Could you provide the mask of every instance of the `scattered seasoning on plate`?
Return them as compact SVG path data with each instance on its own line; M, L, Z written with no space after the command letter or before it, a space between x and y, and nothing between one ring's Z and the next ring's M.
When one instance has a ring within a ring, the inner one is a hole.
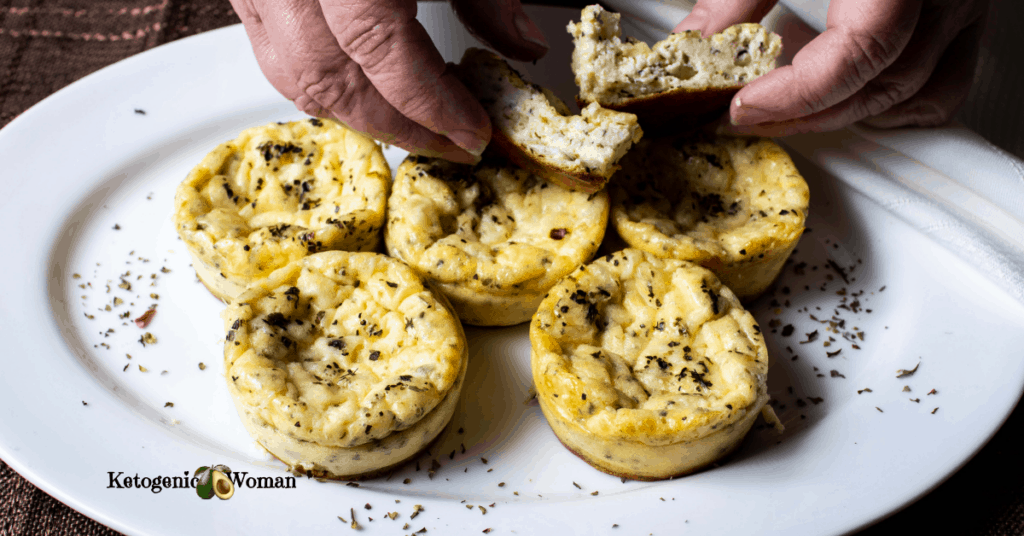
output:
M145 110L137 108L135 108L134 111L135 114L140 115L146 115L146 114Z
M938 392L937 390L933 388L926 394L929 395L937 394Z
M120 225L115 223L113 227L113 230L119 230L122 228L119 226Z
M166 402L164 406L166 409L166 407L170 407L172 408L174 407L174 403L172 402Z
M154 308L149 309L139 317L134 320L134 322L140 329L145 328L149 325L156 313L156 309Z
M415 505L414 506L414 510L412 514L410 515L410 519L413 519L419 515L419 513L425 510L422 505L417 504Z
M884 413L882 409L876 406L876 409L880 412Z
M834 369L830 371L830 376L834 378L838 377L840 378L844 378L845 380L845 375L842 374L838 371Z
M83 406L88 406L88 403L87 402L83 400L82 403Z
M897 378L901 378L913 375L918 369L921 363L920 360L917 365L913 368L908 370L902 369L897 369Z
M141 372L148 372L148 370L147 368L140 365L138 367Z
M858 395L863 393L864 392L873 392L872 389L868 388L864 388L857 391L857 393Z
M198 366L200 370L204 370L206 369L206 365L204 363L200 362L198 365Z
M938 410L939 408L938 407L934 408L931 412L931 414L935 414Z
M571 483L578 489L582 489L580 485L574 481Z

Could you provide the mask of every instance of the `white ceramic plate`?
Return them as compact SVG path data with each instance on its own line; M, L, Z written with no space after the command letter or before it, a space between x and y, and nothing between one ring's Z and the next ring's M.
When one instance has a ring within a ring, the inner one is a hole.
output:
M967 461L992 435L1014 406L1024 384L1024 361L1006 348L1024 348L1024 309L976 273L974 269L806 160L796 159L813 191L810 227L774 292L752 306L775 358L769 386L786 429L781 436L760 425L727 463L686 478L658 483L622 482L592 469L560 447L536 405L525 404L530 382L527 328L470 329L471 361L460 410L430 457L358 487L300 479L293 489L239 489L231 500L200 500L191 489L111 488L109 472L124 477L182 476L200 466L221 463L253 477L286 476L253 442L237 419L222 377L220 305L197 282L170 221L174 187L206 152L246 127L299 116L262 78L240 26L179 41L118 63L59 92L0 130L0 228L5 233L0 324L4 349L0 388L0 456L17 471L63 502L120 531L136 534L179 534L191 531L244 534L347 530L351 507L366 534L402 534L426 528L428 534L593 533L835 534L851 531L893 512L927 492ZM523 70L567 97L573 94L564 24L576 11L538 8L534 13L554 43L549 57ZM457 59L470 41L444 5L423 5L420 14L447 59ZM156 302L158 315L144 331L130 322ZM808 317L845 319L837 335ZM914 375L897 380L896 371L921 363ZM158 341L145 347L137 341L148 330ZM866 335L853 341L841 337L855 328ZM388 158L395 165L403 155L393 149ZM816 341L798 344L816 329ZM425 510L411 520L414 504ZM847 284L828 261L843 269Z

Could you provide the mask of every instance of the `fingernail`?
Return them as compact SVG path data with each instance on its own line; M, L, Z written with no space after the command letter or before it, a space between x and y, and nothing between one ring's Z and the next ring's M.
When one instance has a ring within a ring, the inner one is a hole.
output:
M752 125L766 122L771 120L771 113L764 109L750 106L744 106L741 100L738 97L735 101L735 107L730 117L731 123L736 126L745 125Z
M487 146L487 141L474 132L469 130L452 130L445 135L456 144L472 155L479 157Z
M521 38L525 40L545 48L550 48L543 34L537 26L523 13L519 13L514 16L514 23Z

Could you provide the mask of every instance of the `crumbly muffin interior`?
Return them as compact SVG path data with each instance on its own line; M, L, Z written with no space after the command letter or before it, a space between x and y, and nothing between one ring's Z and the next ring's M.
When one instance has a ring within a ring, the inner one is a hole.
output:
M651 47L632 38L621 38L620 14L608 12L596 4L583 9L580 22L568 24L567 30L573 37L575 46L572 58L572 66L581 99L588 102L597 102L607 106L619 104L634 98L654 95L670 91L738 87L774 69L777 57L781 51L781 38L757 24L738 24L703 40L697 30L673 34Z
M459 77L483 104L496 128L532 158L549 167L573 173L592 174L608 178L618 169L615 164L643 134L634 115L605 109L595 105L587 105L579 115L572 115L568 107L549 90L528 82L503 60L491 53L480 49L470 49L465 54L457 70Z

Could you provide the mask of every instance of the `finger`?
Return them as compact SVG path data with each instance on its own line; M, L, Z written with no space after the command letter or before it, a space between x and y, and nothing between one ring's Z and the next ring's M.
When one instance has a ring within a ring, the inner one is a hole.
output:
M479 156L490 139L490 122L485 110L447 67L426 31L415 19L416 3L412 0L321 0L327 24L333 32L342 51L359 65L369 81L392 106L405 116L432 131L445 136L471 154Z
M290 76L277 59L277 53L270 42L260 16L250 0L231 0L232 7L239 16L249 39L262 72L271 84L281 93L285 93L284 86L290 86Z
M284 76L270 80L282 94L293 101L298 109L311 115L334 117L354 129L413 152L438 156L461 162L475 162L479 158L461 149L443 136L427 129L406 117L388 102L373 86L356 63L346 56L338 45L322 17L317 3L298 0L268 0L257 5L269 48L256 50L257 58L268 78L284 72Z
M547 52L549 46L542 32L526 14L519 0L482 1L478 0L451 0L452 6L463 23L472 35L505 56L515 60L528 61L540 58Z
M879 0L875 2L863 2L859 0L832 0L826 31L810 42L794 57L792 65L776 69L756 79L738 92L731 105L731 116L734 123L740 125L788 121L823 111L852 96L896 60L907 45L919 18L921 0Z
M678 32L689 30L699 30L705 37L721 31L732 25L747 22L760 22L775 5L778 0L698 0L690 14L681 21L673 31Z
M977 21L958 35L948 47L926 84L911 98L874 117L866 119L865 123L880 128L892 128L911 125L920 126L936 126L949 122L966 100L973 82L984 25L981 21Z
M848 99L830 108L794 121L756 125L757 128L736 128L738 132L753 134L778 136L796 132L820 132L836 130L863 119L882 114L917 95L929 80L940 68L939 63L950 47L971 47L969 43L951 44L965 24L974 24L981 12L962 5L956 7L932 9L923 14L911 40L897 61ZM931 109L931 111L952 109L953 105ZM964 94L970 85L968 76ZM952 102L957 105L962 99L957 98ZM959 97L961 93L950 93Z

